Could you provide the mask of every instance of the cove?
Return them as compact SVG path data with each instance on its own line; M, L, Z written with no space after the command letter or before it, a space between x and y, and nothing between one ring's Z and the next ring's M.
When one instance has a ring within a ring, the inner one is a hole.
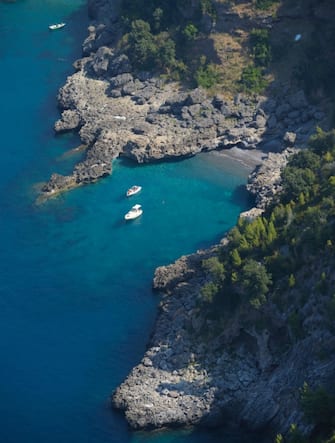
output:
M120 160L114 162L112 176L93 185L79 188L39 206L35 204L39 182L46 180L52 172L69 172L77 158L66 153L80 143L76 135L54 136L53 125L58 116L56 96L58 89L72 72L71 63L81 55L81 43L86 36L87 20L86 1L24 0L11 3L0 2L0 41L2 105L0 111L3 125L0 188L1 205L0 230L2 237L0 252L1 275L0 284L0 441L6 443L68 443L185 442L189 443L226 441L230 443L247 441L240 435L232 435L220 430L213 431L189 430L152 433L130 433L123 417L109 408L108 396L141 358L154 323L159 296L150 292L154 268L217 242L235 222L240 211L248 208L248 196L241 190L248 174L248 169L215 153L202 155L183 161L140 166ZM143 217L126 224L122 215L135 203L143 204ZM131 200L125 197L126 190L133 184L141 184L143 191ZM48 24L62 21L68 24L61 31L49 32Z

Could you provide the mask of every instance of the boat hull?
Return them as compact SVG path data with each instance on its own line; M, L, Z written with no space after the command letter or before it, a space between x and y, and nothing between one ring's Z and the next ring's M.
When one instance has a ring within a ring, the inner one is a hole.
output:
M141 186L134 186L129 189L128 190L126 194L127 198L128 197L132 196L140 192L142 188Z
M49 25L49 30L57 30L62 28L67 24L63 23L57 23L59 24L55 24Z
M127 213L124 218L126 219L124 220L132 220L137 218L141 216L143 212L144 211L140 211L136 213Z

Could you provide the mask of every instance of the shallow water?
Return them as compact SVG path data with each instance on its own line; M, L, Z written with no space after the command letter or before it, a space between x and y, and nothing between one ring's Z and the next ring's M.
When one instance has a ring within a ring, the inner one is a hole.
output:
M156 433L131 433L121 415L109 409L108 396L142 357L154 321L159 295L150 292L154 268L218 241L235 222L240 211L248 207L248 198L241 188L249 172L237 163L214 154L203 155L184 161L141 166L118 160L114 162L112 176L94 185L79 188L39 206L35 205L37 183L47 179L52 172L67 173L81 155L63 155L80 143L76 135L54 136L53 125L58 116L56 96L67 75L72 74L71 63L81 55L81 44L86 34L87 22L85 0L60 1L23 0L13 3L0 3L1 119L3 127L0 184L0 230L2 239L0 251L1 276L0 281L0 441L4 443L56 443L79 442L100 443L151 442L155 443L240 442L247 441L223 431L187 431ZM143 217L127 224L123 219L124 213L135 203L143 204ZM141 184L144 190L136 196L127 199L124 192L133 184ZM49 32L47 25L64 20L68 25L60 31Z

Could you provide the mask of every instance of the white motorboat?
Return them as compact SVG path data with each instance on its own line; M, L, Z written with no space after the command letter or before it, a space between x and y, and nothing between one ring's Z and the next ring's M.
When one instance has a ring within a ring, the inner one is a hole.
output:
M124 218L126 219L124 220L131 220L136 218L142 215L143 211L141 205L137 204L136 204L127 212Z
M142 187L137 185L135 185L133 186L127 190L127 194L126 192L127 197L134 195L141 191Z
M51 30L55 30L63 28L66 24L67 23L62 22L60 23L58 23L49 25L49 29Z

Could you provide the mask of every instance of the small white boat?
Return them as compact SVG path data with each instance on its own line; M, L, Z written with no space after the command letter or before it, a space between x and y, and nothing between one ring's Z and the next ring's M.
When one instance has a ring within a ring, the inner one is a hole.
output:
M137 204L136 204L127 212L124 218L126 219L124 220L131 220L136 218L142 215L143 211L141 205Z
M61 22L63 23L58 23L49 25L49 29L51 30L55 30L63 28L66 24L67 23Z
M137 185L135 185L133 186L127 190L127 194L126 192L127 197L134 195L141 191L142 187Z

